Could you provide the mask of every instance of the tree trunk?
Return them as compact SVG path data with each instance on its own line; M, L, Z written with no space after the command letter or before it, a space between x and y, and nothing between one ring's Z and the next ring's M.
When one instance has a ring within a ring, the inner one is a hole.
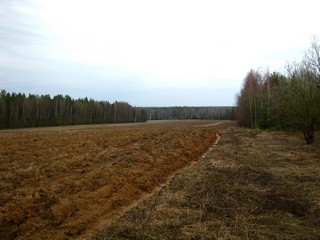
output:
M314 135L315 131L312 123L311 125L306 127L307 128L303 130L304 137L307 144L312 144L314 140Z

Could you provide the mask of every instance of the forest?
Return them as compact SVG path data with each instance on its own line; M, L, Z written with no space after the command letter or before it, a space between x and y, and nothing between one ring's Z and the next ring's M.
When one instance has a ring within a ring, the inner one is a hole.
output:
M142 107L140 108L132 106L126 102L118 102L110 103L106 101L96 101L86 98L76 100L67 95L56 95L52 99L50 95L40 95L29 94L28 96L22 93L12 93L2 90L0 93L0 129L36 127L72 125L89 124L115 123L144 122L148 120L188 119L207 119L230 120L235 120L236 116L235 107Z
M245 77L241 91L237 96L237 119L240 125L253 128L257 127L266 128L273 128L294 131L301 131L307 144L311 144L314 140L314 136L320 125L320 44L317 39L313 39L310 47L305 52L303 59L299 62L288 63L283 72L273 72L257 70L250 70Z
M205 119L228 120L235 120L236 114L235 107L197 107L181 107L175 106L177 107L147 107L143 108L146 112L149 120L157 120L178 119Z
M86 98L74 100L69 96L57 95L52 98L48 95L36 95L30 94L27 96L21 93L10 93L3 90L0 93L0 129L15 128L36 127L55 126L89 124L114 123L143 122L147 120L147 116L145 110L131 106L131 105L125 102L118 102L110 103L106 101L96 101Z

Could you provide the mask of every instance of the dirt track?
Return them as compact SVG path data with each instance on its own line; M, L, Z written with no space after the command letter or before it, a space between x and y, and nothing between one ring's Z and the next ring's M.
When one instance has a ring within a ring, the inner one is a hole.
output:
M215 141L216 134L211 121L166 121L141 124L109 125L31 129L27 130L0 131L0 239L84 239L93 235L110 222L113 218L118 216L140 199L150 194L173 174L180 169L199 159L212 145Z

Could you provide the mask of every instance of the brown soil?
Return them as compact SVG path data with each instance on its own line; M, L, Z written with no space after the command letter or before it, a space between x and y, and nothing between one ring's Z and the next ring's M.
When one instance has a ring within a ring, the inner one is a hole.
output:
M316 240L320 239L320 138L314 144L306 145L302 133L290 133L270 131L252 130L231 126L215 126L221 137L219 143L200 160L191 167L174 177L170 183L156 194L128 212L93 239L105 240L136 239L144 240L159 239L204 239L241 239Z
M118 217L144 198L150 195L173 174L182 168L197 160L212 146L216 138L215 130L210 125L213 121L160 121L140 124L101 125L47 128L1 131L0 136L0 239L85 239L95 234L110 223L112 219Z

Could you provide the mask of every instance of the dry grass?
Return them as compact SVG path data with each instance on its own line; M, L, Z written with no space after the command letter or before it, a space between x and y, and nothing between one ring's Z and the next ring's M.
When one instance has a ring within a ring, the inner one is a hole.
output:
M137 207L107 228L96 239L222 239L320 239L320 151L319 142L312 145L305 145L300 135L242 129L235 127L230 127L220 131L222 137L218 145L193 167L182 174L176 176L169 185L150 199Z

